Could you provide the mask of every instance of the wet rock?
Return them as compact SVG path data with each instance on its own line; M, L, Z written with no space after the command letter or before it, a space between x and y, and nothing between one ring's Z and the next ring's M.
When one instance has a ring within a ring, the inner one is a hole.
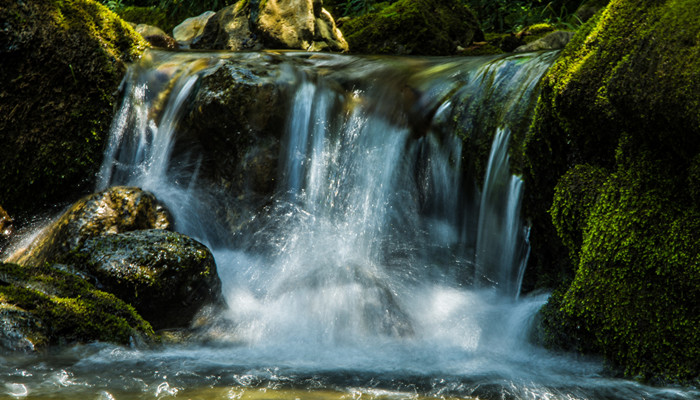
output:
M517 47L513 52L526 52L546 50L556 50L564 48L574 36L574 32L570 31L557 31L549 33L545 36L530 43Z
M11 351L40 351L49 345L76 342L89 342L97 340L126 344L137 342L152 342L156 340L152 327L138 315L133 308L114 296L99 290L82 278L64 270L66 266L54 265L27 267L0 262L0 348Z
M157 329L188 326L197 312L206 304L222 304L221 285L212 254L204 245L182 234L156 229L152 229L89 238L79 250L75 252L65 261L84 269L89 275L95 277L99 288L115 295L130 304Z
M114 187L107 190L90 195L78 201L54 222L50 225L26 248L9 257L8 261L24 265L42 265L48 262L55 262L72 251L77 250L88 238L108 234L115 234L128 231L153 228L164 229L169 229L171 225L169 213L156 199L152 194L133 187Z
M466 48L474 42L484 42L484 36L475 17L467 7L457 0L401 0L378 12L365 15L343 23L343 32L353 53L417 55L451 55L457 53L458 47Z
M272 49L297 49L309 51L347 51L348 46L330 13L321 7L321 2L317 0L282 0L252 1L242 0L221 10L208 22L201 39L192 46L196 48L242 50L267 48Z
M38 350L47 345L48 341L48 333L42 321L33 314L12 304L4 302L0 302L0 347L6 350L14 351L33 352Z
M185 20L173 29L173 37L181 46L186 47L199 40L209 19L215 15L215 12L211 11L206 11L198 16L189 18Z
M0 127L2 142L0 149L0 204L21 224L37 211L75 198L76 194L88 193L93 186L92 180L98 170L117 95L117 90L126 70L126 64L135 61L146 47L146 43L131 27L102 5L92 1L25 0L3 2L0 35Z
M180 130L185 142L198 144L206 156L201 168L201 176L223 190L227 195L226 218L233 226L249 216L248 210L256 209L261 203L267 202L275 187L281 138L284 133L286 121L280 110L287 106L290 95L285 90L286 86L278 83L282 78L281 68L269 68L268 63L281 63L281 57L275 54L249 53L251 55L228 61L214 73L202 79L200 89L195 98L190 112L182 121Z

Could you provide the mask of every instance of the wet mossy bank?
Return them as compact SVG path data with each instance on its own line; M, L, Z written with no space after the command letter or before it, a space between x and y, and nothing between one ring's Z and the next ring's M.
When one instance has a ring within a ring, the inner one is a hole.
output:
M85 193L92 188L92 180L99 167L104 145L112 118L117 89L126 69L126 63L136 60L147 46L142 38L126 23L105 7L91 0L36 0L26 1L0 0L0 160L0 204L19 222L41 210L59 203L74 200L77 193Z
M700 205L698 172L700 163L700 25L700 3L693 0L671 0L656 2L637 0L613 0L605 10L583 26L542 81L542 90L531 132L525 143L527 193L524 207L533 225L531 234L533 251L528 274L528 287L553 286L563 281L543 311L546 341L552 346L602 354L612 367L630 377L676 381L697 381L700 371Z

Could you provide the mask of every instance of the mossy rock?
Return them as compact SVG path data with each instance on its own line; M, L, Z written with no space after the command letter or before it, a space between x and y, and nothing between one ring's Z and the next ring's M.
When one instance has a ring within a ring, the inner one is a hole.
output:
M65 255L80 248L88 238L104 235L150 228L169 229L172 223L170 215L166 208L158 202L152 194L133 187L113 187L103 191L89 195L78 201L39 234L29 246L9 257L8 260L22 265L41 265L55 262Z
M546 210L552 203L555 187L560 177L575 164L589 164L612 170L615 164L615 151L622 132L631 132L635 139L655 148L660 158L669 159L668 173L686 177L689 164L700 148L700 95L700 45L697 40L700 24L694 16L700 11L700 3L692 1L663 1L652 4L639 0L615 0L581 28L542 81L542 90L531 132L527 139L525 153L528 165L525 171L526 191L524 209L532 223L532 252L525 283L530 287L552 284L551 276L558 275L572 277L574 272L568 262L567 251L560 243ZM676 189L686 193L689 188L685 181Z
M61 260L96 279L98 287L117 296L131 305L157 329L189 326L196 313L204 306L210 304L221 305L223 301L221 295L221 285L212 254L204 245L182 234L157 229L136 231L90 238L77 250Z
M525 209L533 224L531 235L532 253L528 273L530 287L564 281L545 309L547 336L557 344L603 355L610 365L620 369L628 376L644 379L659 378L674 381L694 381L700 376L698 320L700 299L699 245L700 208L697 202L697 169L700 151L700 33L700 3L690 0L671 0L650 3L642 0L615 0L582 27L546 76L525 151L527 163ZM552 203L551 216L545 211Z
M556 298L549 310L550 319L544 320L552 336L560 335L566 342L549 343L566 347L574 342L577 350L602 353L612 366L621 368L627 376L643 379L660 378L672 381L685 381L697 379L700 373L700 240L700 213L687 211L669 191L674 191L673 178L666 176L663 164L649 159L637 160L631 165L622 167L604 183L597 201L590 207L575 279L560 299Z
M0 316L2 320L0 338L0 345L9 350L39 351L48 345L78 342L104 341L125 344L142 341L151 342L157 340L152 327L130 306L114 296L99 290L80 277L61 269L62 266L23 267L14 264L0 263Z
M467 7L457 0L401 0L377 12L365 15L352 19L344 23L341 29L353 53L368 54L439 55L455 54L459 46L466 48L474 41L484 41L484 36L475 17Z
M2 134L0 149L0 204L21 223L37 211L65 201L90 189L101 160L103 148L109 129L118 88L128 63L137 59L146 46L142 38L127 24L105 7L92 0L61 1L57 0L28 0L19 2L5 1L0 8L0 61L0 130Z

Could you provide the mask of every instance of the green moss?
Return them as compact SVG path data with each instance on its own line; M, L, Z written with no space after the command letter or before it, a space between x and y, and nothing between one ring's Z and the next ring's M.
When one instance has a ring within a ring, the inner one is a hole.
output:
M668 193L674 186L673 178L666 176L663 164L653 160L638 158L611 176L603 186L599 199L591 209L575 279L560 301L559 317L564 326L579 328L574 336L583 350L594 350L604 355L610 363L623 369L626 375L644 378L659 377L675 381L697 378L700 367L700 305L700 214L687 212Z
M344 23L341 29L353 53L380 54L447 55L455 53L458 45L467 48L474 40L479 41L483 40L483 34L478 27L478 23L467 7L454 0L401 0L377 12L365 15L352 19Z
M0 175L4 178L0 189L0 203L20 221L37 210L69 199L91 187L91 180L99 167L105 139L109 129L116 92L125 70L125 64L138 58L147 45L131 27L106 8L90 0L65 1L51 0L35 0L22 2L10 2L3 11L6 34L0 49L3 66L0 70L0 129L3 133L0 149Z
M137 314L132 307L110 294L100 291L83 279L73 274L60 270L56 266L24 267L12 264L0 263L0 279L4 283L0 288L0 302L18 307L32 314L45 325L49 342L54 344L64 342L86 342L98 340L127 344L135 337L141 337L148 340L154 340L155 336L150 325Z
M549 212L559 237L569 250L572 260L576 262L578 252L582 244L583 232L588 223L588 216L590 209L597 201L600 189L608 174L604 169L588 165L578 165L573 168L562 177L555 188L553 204Z
M582 350L601 353L612 366L620 367L628 376L686 381L699 378L698 305L700 301L699 239L700 211L697 201L697 167L700 156L700 24L700 3L692 0L672 0L653 2L638 0L616 0L582 27L545 78L533 125L526 142L525 155L529 166L525 209L533 223L531 235L533 249L528 279L533 286L533 275L539 275L540 283L566 279L572 284L564 283L545 310L548 337ZM588 164L587 170L571 167L578 164ZM608 177L595 171L615 171ZM552 205L551 218L543 208Z

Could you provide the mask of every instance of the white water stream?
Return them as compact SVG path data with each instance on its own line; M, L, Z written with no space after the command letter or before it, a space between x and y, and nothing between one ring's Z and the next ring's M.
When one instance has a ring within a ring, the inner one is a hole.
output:
M547 294L519 295L528 253L527 230L520 219L522 181L510 173L508 150L513 120L536 95L536 82L555 58L555 53L479 59L424 60L418 67L406 67L415 61L364 59L336 56L298 64L282 62L278 78L291 92L289 108L284 110L287 130L281 134L277 187L267 206L255 214L254 228L232 233L214 217L208 199L221 195L200 179L201 154L172 155L179 125L202 79L237 57L255 58L251 55L197 53L177 56L154 52L150 64L132 68L125 82L125 100L113 123L112 134L98 182L98 189L122 184L139 186L156 194L173 212L177 228L212 247L228 306L199 341L157 349L125 348L99 344L68 349L60 358L68 367L20 365L15 371L32 375L41 383L30 389L39 394L58 386L70 393L95 393L102 398L178 398L203 387L234 387L261 391L284 388L338 390L344 398L477 397L481 399L579 399L692 398L684 391L648 388L632 382L601 378L599 363L550 353L530 343L534 314L546 302ZM465 154L461 139L439 127L456 125L467 135L485 132L491 143L484 177L465 175ZM417 108L397 109L396 80L382 80L388 73L418 92ZM343 92L334 82L339 78L372 83ZM417 115L428 125L417 134L411 122ZM4 376L9 385L24 385L20 376ZM215 398L239 398L239 392L226 391ZM492 118L490 123L479 120L479 111ZM160 119L153 118L155 107L162 107ZM221 235L243 236L233 242ZM456 106L470 110L461 117ZM324 75L315 72L326 69L334 72Z

